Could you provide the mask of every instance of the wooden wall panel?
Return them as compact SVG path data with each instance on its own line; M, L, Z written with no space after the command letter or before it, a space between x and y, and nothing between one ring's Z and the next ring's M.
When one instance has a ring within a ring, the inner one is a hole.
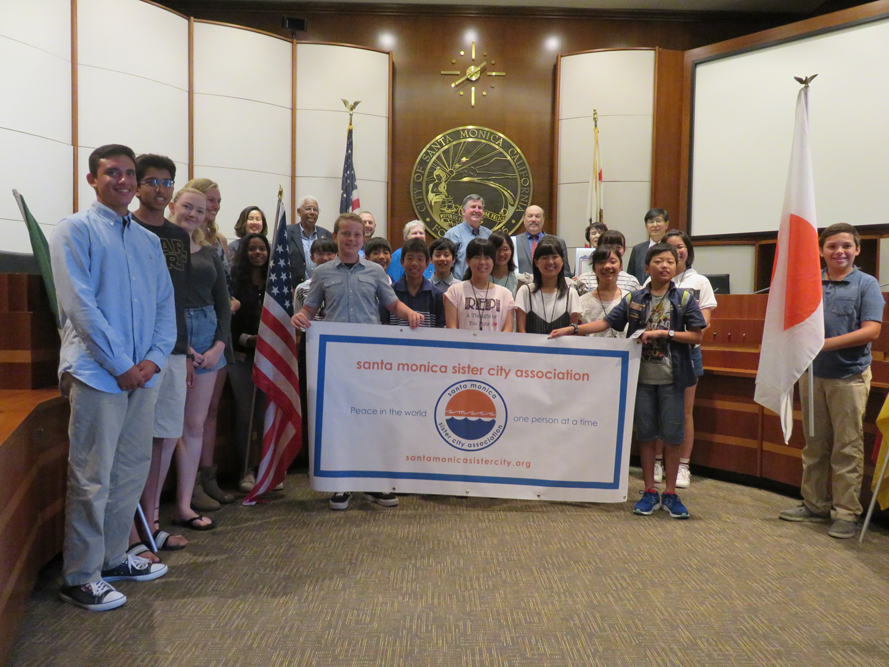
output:
M550 211L553 203L553 138L555 98L555 69L557 54L605 48L656 47L681 51L787 22L787 16L752 17L675 15L668 21L665 14L607 13L509 8L428 7L295 4L286 7L259 2L196 2L192 0L169 0L165 4L187 15L257 28L290 37L281 26L282 13L307 19L309 30L295 34L298 40L309 42L337 42L392 50L394 67L392 138L392 196L388 238L399 238L402 225L415 217L408 190L410 172L421 148L443 131L462 125L483 125L502 132L519 146L529 163L534 181L534 201ZM474 32L476 44L508 76L496 78L495 88L472 109L466 95L462 97L447 84L454 78L440 75L441 70L456 69L462 63L457 52L469 47L468 33ZM678 186L678 162L670 160L659 173L660 195L675 200L668 190ZM672 57L663 66L672 72ZM558 221L548 220L553 229Z
M0 486L0 664L4 664L16 635L20 618L32 592L39 570L62 549L68 444L67 429L69 414L68 402L53 389L40 392L26 391L0 391L0 475L4 481Z

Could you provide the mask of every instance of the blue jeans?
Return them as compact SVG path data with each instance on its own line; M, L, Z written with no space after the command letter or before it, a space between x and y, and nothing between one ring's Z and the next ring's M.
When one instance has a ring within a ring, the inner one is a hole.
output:
M214 306L210 305L200 308L185 309L185 315L188 333L188 345L198 353L202 354L209 350L216 341L217 318ZM196 375L217 371L227 364L224 353L219 359L215 367L211 369L195 368Z
M639 383L637 387L634 421L637 439L641 442L646 442L661 438L665 444L673 446L681 445L685 439L685 412L684 389L678 388L673 384L667 385L655 385Z

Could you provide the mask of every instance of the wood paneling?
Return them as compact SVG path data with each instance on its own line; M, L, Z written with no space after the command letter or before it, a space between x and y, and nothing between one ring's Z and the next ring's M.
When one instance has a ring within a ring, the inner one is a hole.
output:
M534 179L534 201L550 211L553 207L555 83L556 55L594 49L652 47L680 51L787 22L788 16L751 17L675 14L629 13L485 7L330 5L295 4L286 6L286 13L307 19L308 31L296 33L297 40L309 42L335 42L381 48L384 33L391 39L393 58L392 166L389 238L400 238L402 225L415 217L409 195L409 178L414 162L424 146L441 132L462 125L481 125L502 132L519 146L527 159ZM282 5L259 3L172 1L164 3L187 15L257 28L286 36L290 33L281 27ZM496 62L495 69L508 74L493 80L495 87L472 108L466 95L462 97L448 85L452 78L438 74L442 69L454 69L463 63L457 53L469 46L468 34L473 31L478 49ZM675 202L678 179L678 157L667 160L657 174L658 197ZM661 149L672 155L675 151L668 131L660 132ZM664 58L664 76L675 76L674 56ZM670 120L670 109L680 110L677 102L667 100L661 118ZM548 223L553 229L558 222L552 216Z
M48 298L40 276L29 274L0 274L0 312L4 326L0 330L0 389L33 389L57 385L56 370L58 366L60 342L53 315L49 309Z
M1 417L0 436L5 436L10 429L14 429L10 435L0 439L0 476L4 481L0 486L0 664L4 664L16 635L20 617L29 598L40 569L62 549L68 444L67 431L69 412L67 399L59 397L46 399L57 392L22 392L0 391Z
M682 143L682 89L684 52L658 48L656 52L655 95L654 99L655 107L652 158L651 207L659 207L671 212L680 210L679 197L679 172L676 167L680 163ZM680 220L677 228L685 229Z

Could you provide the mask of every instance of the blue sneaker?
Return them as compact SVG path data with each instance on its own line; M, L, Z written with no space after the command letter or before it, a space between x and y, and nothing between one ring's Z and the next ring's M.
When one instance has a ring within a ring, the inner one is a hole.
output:
M656 490L643 492L641 500L637 502L634 508L634 514L648 516L662 506L661 498L658 492Z
M681 501L678 495L674 493L664 493L661 500L661 506L664 510L669 512L670 516L677 519L688 519L690 515L687 509Z

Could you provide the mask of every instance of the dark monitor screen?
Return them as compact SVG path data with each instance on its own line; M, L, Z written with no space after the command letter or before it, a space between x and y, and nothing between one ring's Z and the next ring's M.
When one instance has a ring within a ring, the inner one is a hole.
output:
M716 296L730 294L730 274L712 274L705 276L710 282Z

